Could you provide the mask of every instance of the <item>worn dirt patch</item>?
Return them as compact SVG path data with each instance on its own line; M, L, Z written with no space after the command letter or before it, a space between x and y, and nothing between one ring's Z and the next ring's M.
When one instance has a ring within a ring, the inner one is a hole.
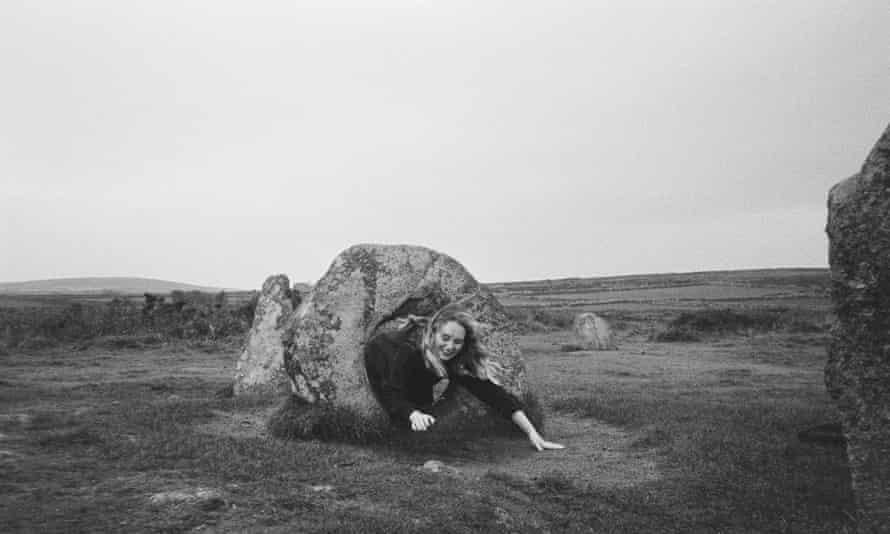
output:
M636 437L620 428L590 419L579 418L555 413L547 419L546 439L566 445L566 449L537 452L522 436L482 438L467 443L465 447L467 454L460 454L448 462L462 472L473 476L482 476L491 472L505 473L518 478L534 479L558 473L582 486L608 487L629 487L660 479L655 450L646 450L631 446Z

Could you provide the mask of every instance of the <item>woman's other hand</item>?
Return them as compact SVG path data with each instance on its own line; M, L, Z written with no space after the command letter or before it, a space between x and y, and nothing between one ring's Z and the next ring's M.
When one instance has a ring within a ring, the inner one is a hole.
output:
M529 437L529 439L532 444L538 451L548 450L552 450L565 449L564 445L557 443L544 440L539 434L535 433L535 435Z
M565 448L562 444L551 442L544 440L522 410L518 410L512 414L512 420L528 437L533 446L539 451L548 450L556 450Z
M424 431L426 430L435 423L435 418L428 414L415 410L408 416L411 424L411 429L414 431Z

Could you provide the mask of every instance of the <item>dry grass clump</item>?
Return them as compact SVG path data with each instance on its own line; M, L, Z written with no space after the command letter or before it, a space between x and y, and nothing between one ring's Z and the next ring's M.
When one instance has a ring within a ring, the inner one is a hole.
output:
M284 439L319 439L329 441L342 441L354 443L368 443L378 441L387 432L387 424L385 420L370 420L348 409L320 404L310 404L295 396L289 396L270 417L267 427L273 436Z
M43 447L50 448L67 449L73 446L86 446L97 445L103 443L102 437L94 430L86 426L79 426L72 429L66 429L51 431L37 440L38 444Z
M650 337L650 341L661 342L696 342L701 341L701 337L700 333L687 327L678 327L670 325L664 330L653 333Z
M0 308L0 343L6 350L17 349L32 351L49 348L64 343L91 344L95 342L107 348L142 348L173 340L217 340L244 336L251 326L256 304L255 297L243 303L228 303L223 292L214 294L174 291L170 302L165 297L146 293L142 304L117 296L106 302L75 302L62 306L29 306L10 308Z
M507 315L525 332L545 332L555 330L571 329L576 312L572 310L562 309L555 309L536 307L506 307Z
M696 342L708 337L737 334L745 334L771 332L798 333L814 334L827 331L828 314L824 311L798 308L775 307L777 308L751 309L709 308L681 313L670 321L665 328L650 335L650 340L660 342Z

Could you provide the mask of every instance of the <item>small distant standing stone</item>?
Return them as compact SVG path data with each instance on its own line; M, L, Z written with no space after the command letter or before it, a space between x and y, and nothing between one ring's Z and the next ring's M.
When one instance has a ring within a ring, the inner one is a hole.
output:
M610 326L605 319L593 313L588 312L579 314L575 318L573 324L573 332L579 344L586 350L617 350L617 345Z

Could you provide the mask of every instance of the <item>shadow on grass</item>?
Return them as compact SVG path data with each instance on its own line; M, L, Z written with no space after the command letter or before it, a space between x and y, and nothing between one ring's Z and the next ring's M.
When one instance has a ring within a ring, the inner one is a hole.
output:
M61 449L66 449L76 446L87 446L98 445L104 443L102 435L97 431L86 426L82 426L75 428L52 431L38 439L38 443L41 447Z

